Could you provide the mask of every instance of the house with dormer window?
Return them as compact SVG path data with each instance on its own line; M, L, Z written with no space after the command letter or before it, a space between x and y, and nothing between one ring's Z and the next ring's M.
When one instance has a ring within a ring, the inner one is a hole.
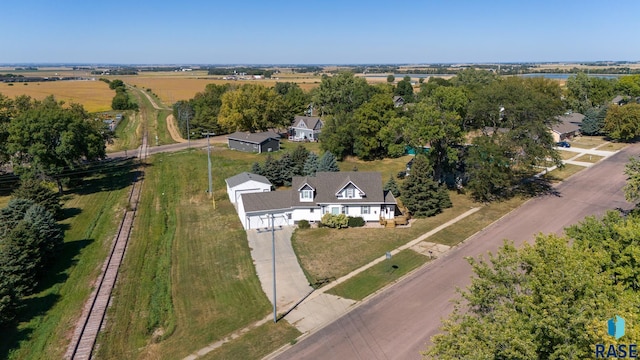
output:
M292 225L301 220L306 220L310 222L319 222L325 213L342 214L353 217L360 217L369 222L377 222L381 219L394 219L396 211L396 200L390 192L383 190L383 184L381 174L377 172L319 172L315 176L293 177L291 189L282 191L261 192L241 194L237 202L238 215L245 229L252 229L269 227L272 213L275 225Z
M293 123L289 130L289 139L295 141L318 141L321 130L323 123L320 117L308 116L295 116Z

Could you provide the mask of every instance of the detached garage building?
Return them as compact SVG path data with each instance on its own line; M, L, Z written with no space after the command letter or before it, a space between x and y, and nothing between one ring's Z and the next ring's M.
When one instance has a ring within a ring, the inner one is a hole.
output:
M251 193L271 192L272 185L266 177L248 172L244 172L226 179L225 181L227 185L227 191L230 201L236 206L242 194Z
M271 152L280 150L280 136L273 132L262 132L258 133L242 132L235 132L235 133L228 135L228 145L229 149L247 152L261 153L266 152Z

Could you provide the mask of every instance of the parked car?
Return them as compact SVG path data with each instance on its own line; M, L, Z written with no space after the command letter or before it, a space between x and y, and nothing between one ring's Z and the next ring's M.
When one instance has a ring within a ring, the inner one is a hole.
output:
M566 141L560 141L562 142L557 142L556 145L558 147L569 148L571 147L570 143L569 143Z

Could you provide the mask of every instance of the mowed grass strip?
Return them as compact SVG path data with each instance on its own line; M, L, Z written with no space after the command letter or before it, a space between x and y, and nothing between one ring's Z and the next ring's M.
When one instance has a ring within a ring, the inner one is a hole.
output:
M260 359L271 353L287 343L291 343L302 334L285 320L280 320L278 323L268 322L246 333L239 338L232 341L224 345L201 358L204 360L219 360L226 359L230 360L245 359Z
M50 270L48 277L41 281L41 291L25 300L26 307L19 315L20 322L17 327L3 329L0 344L0 359L62 359L82 309L92 290L93 283L99 274L124 211L130 183L132 176L127 170L107 177L97 177L84 180L81 188L65 196L64 209L67 218L61 222L65 229L65 245L56 263Z
M565 180L576 173L585 169L585 167L577 165L571 164L565 164L563 167L557 168L546 174L543 176L552 182L556 183Z
M574 161L582 162L595 163L596 163L605 157L602 156L586 154L574 159Z
M483 229L518 207L528 200L522 197L515 197L508 200L498 202L494 202L484 206L478 211L440 231L427 239L427 241L453 246L465 240L477 232Z
M246 237L233 206L227 199L224 179L249 169L254 156L244 154L226 157L238 152L223 150L212 153L216 210L207 194L207 152L192 150L173 154L160 154L151 158L151 165L146 169L144 189L130 244L110 312L106 330L100 342L99 358L109 359L156 358L179 359L197 350L263 318L269 313L270 305L260 286L250 254Z
M415 220L409 228L358 228L336 229L325 228L297 229L292 238L292 243L301 265L311 284L315 284L330 279L336 279L366 264L392 250L410 241L473 208L481 205L473 202L466 196L451 192L452 208L446 209L440 214L433 217Z
M588 149L595 148L602 145L607 142L603 136L580 136L576 137L570 141L571 146L575 147L580 148Z
M143 126L141 116L138 112L130 111L123 112L124 117L115 130L115 135L112 143L107 145L107 152L113 152L125 150L136 150L141 144Z
M355 300L361 300L411 271L419 267L428 261L427 257L410 249L406 249L391 257L391 259L386 259L359 274L329 290L328 293Z
M35 82L25 83L13 83L13 86L4 83L0 84L0 93L11 98L21 95L26 95L36 99L41 100L50 95L54 95L57 101L63 101L68 104L73 103L81 104L89 112L99 112L111 110L111 101L115 94L106 83L98 80L90 81L72 80L68 81ZM41 76L38 73L25 76Z

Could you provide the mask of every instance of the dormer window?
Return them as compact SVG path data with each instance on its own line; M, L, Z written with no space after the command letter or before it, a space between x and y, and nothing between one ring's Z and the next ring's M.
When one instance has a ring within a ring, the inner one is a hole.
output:
M300 201L303 202L309 202L313 201L313 190L307 189L303 189L305 190L301 190L300 195Z
M347 188L346 191L346 197L349 198L353 198L354 196L354 189L352 188Z

